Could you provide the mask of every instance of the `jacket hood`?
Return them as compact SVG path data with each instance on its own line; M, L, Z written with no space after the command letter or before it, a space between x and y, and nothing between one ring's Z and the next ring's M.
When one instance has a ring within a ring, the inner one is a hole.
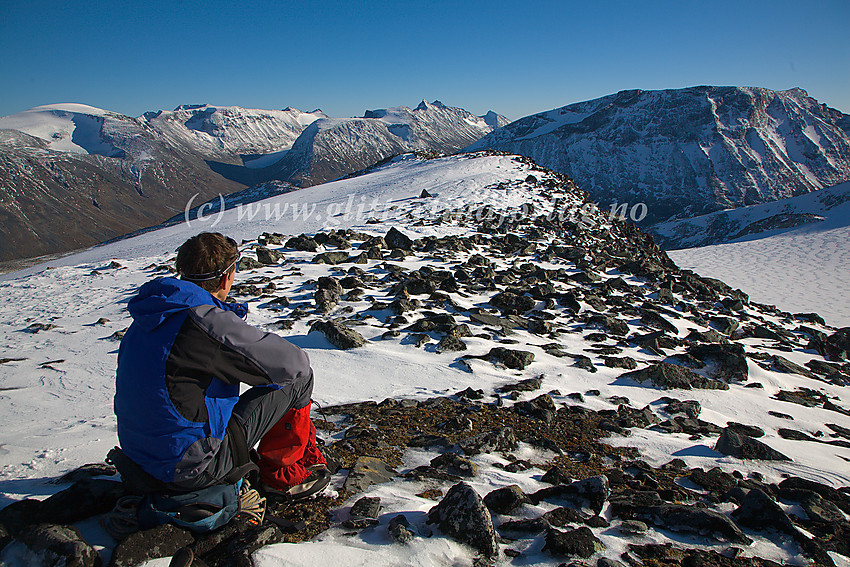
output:
M247 306L243 304L221 302L207 291L193 283L169 277L152 280L142 285L138 293L128 304L128 310L136 323L149 330L159 326L169 318L190 308L202 305L213 305L222 309L235 312L242 318L247 314Z

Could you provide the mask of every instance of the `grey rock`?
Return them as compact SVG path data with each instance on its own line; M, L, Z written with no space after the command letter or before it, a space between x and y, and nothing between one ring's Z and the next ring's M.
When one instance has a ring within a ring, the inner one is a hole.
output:
M488 557L496 557L499 552L496 535L491 516L483 501L473 488L463 481L454 485L442 500L428 512L429 522L437 524L443 533L463 543L467 543Z
M625 520L620 524L619 529L622 533L629 535L636 535L644 533L648 530L647 524L641 521L637 520Z
M797 531L789 517L776 502L762 490L752 489L745 495L737 509L732 512L733 519L741 525L755 529L774 528L794 536Z
M258 246L255 251L257 256L257 261L264 265L275 265L281 262L284 257L282 253L263 246Z
M455 336L447 335L440 340L436 347L436 352L454 352L467 350L467 345L461 340Z
M387 527L388 533L393 540L398 543L405 544L409 543L415 536L414 532L410 529L410 524L405 515L398 515L390 520Z
M335 265L345 262L349 259L348 253L343 251L331 251L318 254L312 259L312 263Z
M532 502L536 504L542 501L565 500L579 507L588 507L598 515L611 493L608 478L604 475L598 475L570 483L547 487L529 495Z
M706 364L715 363L711 372L712 378L726 382L746 381L748 377L748 367L743 345L735 343L731 344L721 344L712 343L688 346L687 352Z
M436 457L430 461L430 466L435 469L443 471L451 475L459 477L472 477L477 475L479 471L478 465L461 456L454 453L445 453Z
M763 443L755 439L738 433L727 427L723 431L714 448L717 451L730 456L743 459L774 460L791 460L790 458L775 450Z
M319 245L316 240L303 234L291 238L286 242L285 247L301 251L317 252L316 251Z
M357 458L344 483L343 488L350 493L361 492L373 484L378 484L391 481L393 477L398 473L381 460L374 457L362 456Z
M360 347L366 344L366 339L355 330L348 327L337 321L319 321L313 324L311 330L322 332L334 346L343 350Z
M801 506L811 521L829 524L835 524L846 521L839 507L831 501L827 500L816 493L812 492L801 500Z
M543 379L543 375L536 377L523 380L515 383L504 385L498 388L497 391L504 393L516 391L519 392L528 392L537 390L541 388Z
M512 369L522 370L534 361L534 355L532 352L510 349L502 347L494 347L489 351L488 356L497 361Z

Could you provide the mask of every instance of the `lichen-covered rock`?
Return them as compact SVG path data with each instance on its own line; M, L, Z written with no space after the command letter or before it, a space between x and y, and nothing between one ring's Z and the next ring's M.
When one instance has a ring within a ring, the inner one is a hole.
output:
M286 242L285 247L301 251L315 252L318 248L319 244L316 240L303 234L291 238Z
M396 475L396 471L380 459L373 457L359 456L351 468L343 486L344 490L352 493L357 492L361 492L373 484L378 484L390 481Z
M430 462L430 466L437 470L441 470L451 475L462 477L472 477L477 475L479 470L478 466L469 460L454 453L445 453L434 458Z
M564 557L577 556L585 558L589 557L598 552L604 551L605 547L601 540L595 537L590 529L586 527L582 527L566 532L554 528L550 528L546 531L544 550L556 557Z
M18 535L16 540L25 546L33 556L26 562L31 565L41 565L45 566L62 565L66 567L100 567L102 561L97 551L91 545L84 541L79 531L75 527L55 524L40 524L24 528Z
M694 388L707 389L720 389L729 390L729 385L723 382L706 378L687 368L665 362L659 362L640 370L630 372L620 376L633 379L641 383L649 381L656 386L663 389L690 389Z
M388 533L393 540L398 543L405 544L409 543L413 539L415 535L411 528L406 516L400 514L391 519L387 527Z
M598 475L589 478L571 483L547 487L529 495L532 502L537 503L542 501L565 500L579 507L587 507L598 514L611 494L608 479L605 475Z
M748 436L739 434L727 426L722 432L714 448L718 452L741 459L774 460L782 460L786 461L791 459L760 441Z
M461 440L458 444L463 451L468 455L475 455L481 453L489 453L497 451L511 451L516 449L518 445L515 433L513 429L509 427L504 427L483 433Z
M485 505L491 512L499 514L510 514L523 505L530 502L529 498L518 485L510 485L492 491L486 495L483 499Z
M428 522L437 524L443 533L463 543L467 543L488 557L495 557L499 553L495 530L492 522L492 518L482 499L473 488L464 482L460 482L453 486L442 500L428 512Z
M333 345L343 350L360 347L366 344L366 339L355 330L348 327L338 321L319 321L313 324L311 330L322 332Z
M489 351L488 356L498 362L503 363L506 367L514 369L522 370L534 361L534 355L532 352L510 349L502 347L494 347Z
M116 546L113 552L110 566L115 567L131 567L155 558L172 556L178 549L191 545L194 539L190 532L170 524L165 524L151 529L134 532Z
M345 262L349 259L348 253L344 251L331 251L318 254L312 259L312 263L335 265Z

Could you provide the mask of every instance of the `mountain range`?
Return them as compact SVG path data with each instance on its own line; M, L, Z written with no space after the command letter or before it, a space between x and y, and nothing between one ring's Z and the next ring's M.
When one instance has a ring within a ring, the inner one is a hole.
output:
M0 261L62 252L87 246L160 222L181 212L191 198L199 203L277 179L302 187L336 178L405 151L440 153L458 151L508 120L492 112L480 118L462 109L424 102L412 110L406 107L368 111L363 118L331 119L319 110L307 113L290 108L279 111L246 109L233 106L183 105L172 111L147 112L136 118L80 104L46 105L0 119Z
M629 212L640 202L647 206L633 217L648 225L674 218L682 218L795 196L850 180L850 117L815 100L800 88L777 92L763 88L701 86L690 88L653 91L629 90L522 118L489 134L471 146L469 150L491 149L524 155L544 166L571 176L595 200L620 212L625 203Z

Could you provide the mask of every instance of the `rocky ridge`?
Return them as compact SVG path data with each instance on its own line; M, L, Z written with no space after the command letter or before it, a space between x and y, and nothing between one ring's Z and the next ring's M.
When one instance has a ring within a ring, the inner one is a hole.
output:
M780 558L784 547L818 565L835 564L829 553L850 554L850 490L791 475L781 481L764 478L767 460L786 457L770 445L797 443L850 460L850 413L843 399L850 377L850 330L829 328L817 314L793 314L753 302L739 290L679 268L642 232L584 204L586 198L569 179L529 164L529 177L515 183L536 195L522 211L495 208L445 210L416 218L416 201L396 211L411 224L475 228L457 236L410 238L402 224L368 232L341 230L308 235L263 234L247 243L234 297L271 316L268 329L324 334L335 348L367 349L380 342L423 351L438 359L450 358L474 377L494 370L504 374L497 390L467 389L423 400L389 399L325 408L315 416L326 454L339 465L332 492L297 506L271 506L271 514L303 526L288 532L270 519L258 528L238 521L211 536L197 537L169 526L135 534L115 548L112 564L127 565L188 546L209 565L248 565L251 552L268 543L302 541L324 531L355 539L366 530L385 532L395 545L442 534L467 544L482 564L543 557L580 565L777 565L754 555L752 543ZM107 509L121 491L114 479L82 480L42 503L27 499L0 510L2 545L68 551L86 549L78 534L42 522L70 523ZM753 424L713 422L716 412L702 413L705 388L720 399L745 391L783 402L788 413ZM675 443L706 444L719 458L717 468L689 467L684 458L649 459L623 438L661 434ZM617 383L644 386L656 399L638 407L622 395L602 399L598 390L566 391L563 386L607 368L621 369ZM407 510L424 509L426 516L381 510L371 490L385 485L406 496ZM822 429L795 428L794 409L818 416ZM787 376L797 389L776 388L774 375ZM656 543L665 532L681 532L674 543ZM168 272L163 265L147 268L152 278ZM57 521L56 508L72 512ZM89 506L67 506L70 497Z

